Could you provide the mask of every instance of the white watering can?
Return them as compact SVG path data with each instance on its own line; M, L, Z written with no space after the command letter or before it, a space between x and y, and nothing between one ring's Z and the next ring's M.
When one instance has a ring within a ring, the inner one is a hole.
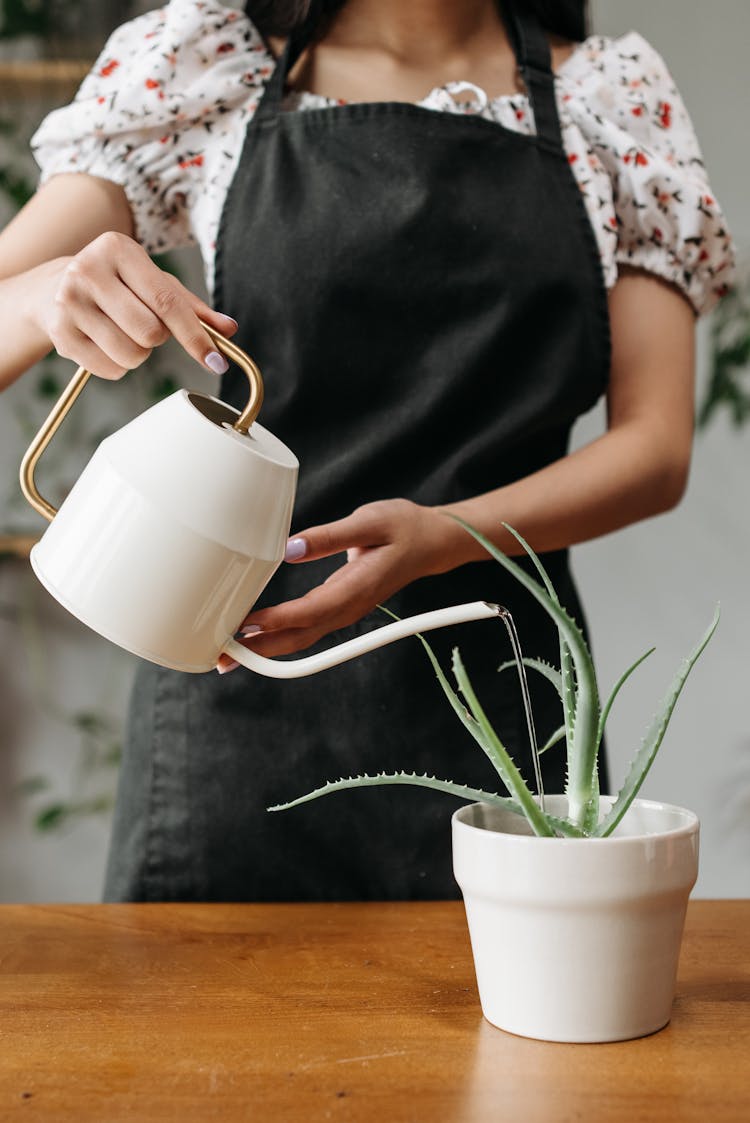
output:
M285 555L299 466L291 450L255 421L263 400L263 381L256 364L240 348L203 323L216 347L245 371L251 388L248 403L241 413L210 396L182 389L155 405L101 443L58 511L40 496L33 473L41 455L91 375L80 366L28 450L21 465L21 487L29 503L51 523L31 552L31 563L40 582L75 617L117 645L147 660L181 671L202 672L214 669L222 652L251 670L276 678L294 678L312 674L409 635L452 624L504 614L499 606L478 601L433 611L392 623L315 655L288 661L263 658L232 638Z

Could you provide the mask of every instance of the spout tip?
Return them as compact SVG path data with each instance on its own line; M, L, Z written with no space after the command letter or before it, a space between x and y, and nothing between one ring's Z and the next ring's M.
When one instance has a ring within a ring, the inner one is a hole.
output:
M485 602L484 603L488 610L489 610L494 614L500 617L508 615L508 610L504 607L498 604L491 602Z

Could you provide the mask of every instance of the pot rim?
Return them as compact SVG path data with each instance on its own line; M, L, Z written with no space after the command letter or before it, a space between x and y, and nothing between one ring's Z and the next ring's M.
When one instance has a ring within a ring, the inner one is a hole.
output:
M669 829L617 836L572 838L567 836L557 836L553 838L531 834L519 834L510 831L494 830L467 822L462 818L462 814L475 807L483 806L492 807L497 806L477 801L464 805L453 812L451 819L452 827L484 835L495 835L514 840L514 844L563 843L570 846L595 845L621 846L647 842L656 839L675 839L688 837L699 831L700 821L696 813L689 809L661 801L635 798L629 807L639 806L654 811L676 812L687 818L687 822L679 826ZM608 801L610 808L616 799L612 796L601 796L601 802ZM528 822L523 815L518 815L524 822ZM510 814L518 814L514 812L506 812Z

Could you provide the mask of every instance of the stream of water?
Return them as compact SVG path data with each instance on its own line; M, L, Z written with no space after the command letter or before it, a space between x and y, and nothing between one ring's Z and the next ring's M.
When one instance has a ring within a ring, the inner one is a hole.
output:
M499 614L505 625L511 644L519 678L528 731L536 784L540 803L541 810L545 811L544 793L539 754L526 673L517 632L511 613L502 606L498 606Z

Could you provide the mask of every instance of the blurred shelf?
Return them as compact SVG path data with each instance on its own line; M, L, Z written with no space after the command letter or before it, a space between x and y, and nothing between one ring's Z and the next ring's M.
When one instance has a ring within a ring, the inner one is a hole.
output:
M45 95L58 90L75 90L92 66L91 60L65 59L39 59L37 60L8 60L0 61L0 96L16 95L27 96L34 93Z
M38 540L38 536L23 534L0 534L0 561L9 558L24 559L28 559L32 547Z

